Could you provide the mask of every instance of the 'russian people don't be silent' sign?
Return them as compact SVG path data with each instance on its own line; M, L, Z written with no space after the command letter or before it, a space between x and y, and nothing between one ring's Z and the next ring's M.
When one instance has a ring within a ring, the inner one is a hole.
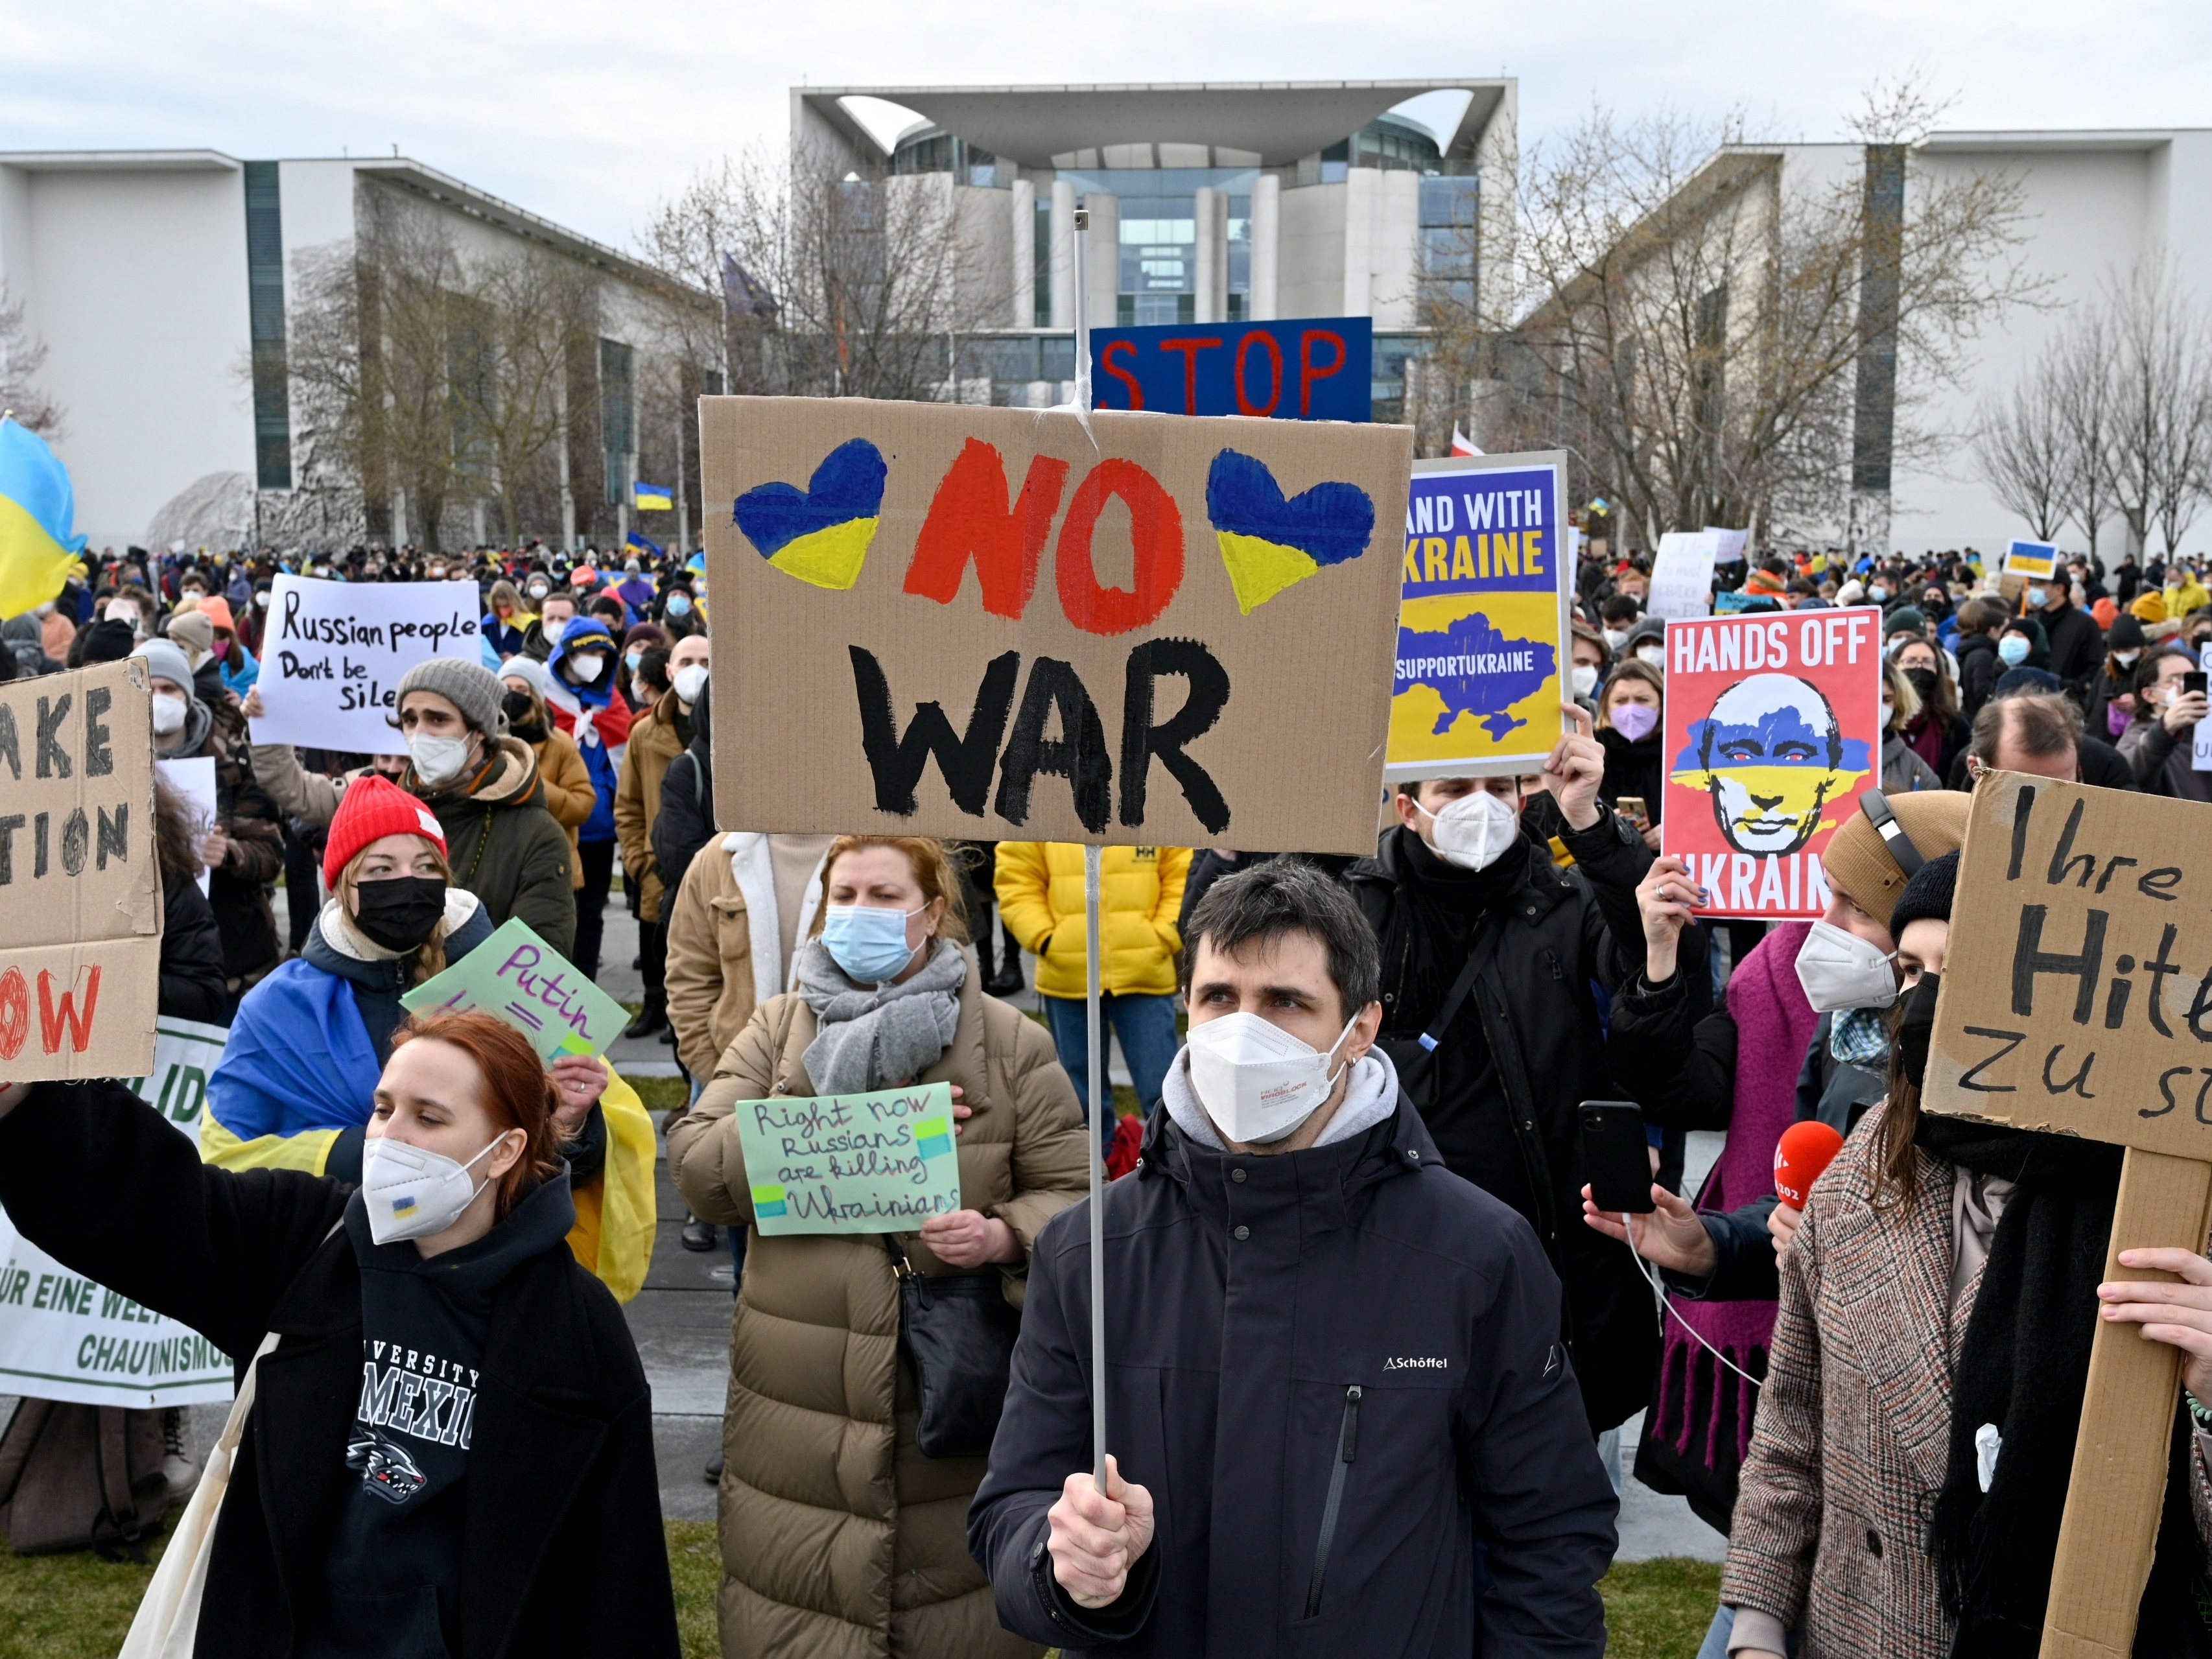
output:
M1880 787L1881 612L1875 606L1680 619L1667 623L1663 740L1667 777L1662 853L1682 858L1707 896L1704 915L1778 920L1817 918L1829 902L1820 860L1829 839L1866 789Z
M474 581L362 584L280 574L274 580L264 628L258 686L266 714L252 722L252 741L372 753L398 753L404 748L396 726L398 684L409 668L435 657L480 661L478 593Z
M701 400L709 568L717 605L714 707L718 817L750 830L881 833L1353 853L1371 852L1384 750L1411 432L1405 427L1109 411L1027 410L875 400L731 398Z
M763 1236L826 1233L913 1231L933 1216L951 1214L962 1205L951 1086L939 1083L848 1095L744 1101L734 1104L756 1224Z

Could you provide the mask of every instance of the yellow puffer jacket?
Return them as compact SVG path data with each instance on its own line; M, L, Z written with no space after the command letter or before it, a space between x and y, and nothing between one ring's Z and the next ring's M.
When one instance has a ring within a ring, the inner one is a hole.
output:
M1176 925L1191 855L1188 848L1160 847L1109 847L1103 851L1101 888L1101 983L1109 994L1172 994L1176 988L1176 959L1182 943ZM1086 994L1086 949L1084 847L1074 844L1002 841L998 844L994 886L1003 920L1023 945L1040 957L1036 988L1041 995L1077 999Z

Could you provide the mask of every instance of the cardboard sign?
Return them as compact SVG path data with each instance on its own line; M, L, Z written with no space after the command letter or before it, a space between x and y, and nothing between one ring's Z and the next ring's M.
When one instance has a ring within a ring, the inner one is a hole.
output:
M2014 774L1988 775L1976 792L1953 914L1977 923L1953 929L1923 1091L1923 1106L2033 1128L2058 1128L2187 1158L2212 1158L2212 869L2201 855L2209 815L2200 805Z
M940 1083L851 1095L738 1102L735 1106L757 1225L762 1235L912 1231L932 1216L952 1213L962 1206L951 1085Z
M521 1030L547 1062L567 1054L597 1058L620 1036L631 1018L626 1009L586 976L517 916L503 924L465 957L401 997L401 1005L411 1012L484 1010Z
M275 577L266 617L258 686L267 714L252 723L254 743L296 744L370 754L401 752L404 746L395 725L398 685L408 669L437 656L480 662L478 591L475 582L351 583L282 574Z
M200 756L156 761L157 769L169 788L180 797L192 822L191 841L196 850L201 848L217 821L219 803L215 761L212 757ZM204 862L196 881L204 896L210 890L210 871Z
M2200 855L2206 816L2199 805L2015 774L1985 774L1974 794L1953 912L1975 923L1952 928L1923 1089L1922 1109L2122 1144L2126 1149L2105 1278L2163 1281L2170 1276L2119 1264L2122 1249L2166 1245L2203 1252L2212 1209L2212 874ZM2128 1654L2162 1506L2178 1387L2178 1350L2143 1340L2136 1326L2098 1320L2045 1627L2043 1654Z
M1091 330L1093 404L1097 409L1366 422L1371 416L1371 320L1366 317L1099 329Z
M1791 613L1744 614L1668 623L1663 738L1668 769L1662 853L1683 858L1709 897L1701 915L1779 920L1816 918L1829 902L1820 854L1866 788L1880 787L1881 612L1876 606Z
M130 659L68 673L0 684L0 1076L26 1081L143 1073L151 1061L163 908L154 840L153 733L145 659Z
M1750 532L1748 528L1733 530L1706 526L1702 533L1713 540L1717 564L1731 564L1742 562L1747 553Z
M2008 542L2002 568L2004 572L2026 576L2047 578L2054 574L2057 550L2054 544L2033 542L2016 538Z
M202 1335L66 1268L17 1234L3 1212L0 1212L0 1390L68 1402L148 1408L227 1401L232 1394L231 1361ZM206 1081L228 1036L225 1028L165 1018L159 1021L152 1071L129 1085L187 1135L196 1137Z
M707 497L708 558L717 608L714 711L718 819L749 830L844 832L1352 852L1371 851L1396 601L1396 534L1411 455L1408 428L836 400L709 397L700 403Z
M1668 621L1705 616L1711 613L1713 574L1719 553L1718 536L1725 532L1699 532L1662 533L1650 574L1648 613Z
M1559 514L1565 457L1559 452L1416 461L1407 506L1386 778L1393 781L1535 772L1559 741L1570 656L1568 612L1575 575Z

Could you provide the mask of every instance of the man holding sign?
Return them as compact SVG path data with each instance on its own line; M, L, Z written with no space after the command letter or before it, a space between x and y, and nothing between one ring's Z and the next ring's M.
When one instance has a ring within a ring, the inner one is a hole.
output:
M900 1274L981 1276L1016 1301L1038 1231L1083 1191L1087 1145L1071 1084L1043 1028L983 992L960 909L960 882L941 842L928 838L844 836L832 843L822 870L823 907L794 964L799 989L757 1007L691 1111L668 1128L670 1171L694 1212L712 1224L751 1227L734 1316L721 1492L722 1650L726 1659L848 1644L855 1626L920 1659L1013 1658L1031 1650L999 1627L988 1582L966 1554L961 1521L981 1472L977 1445L962 1458L928 1456L909 1364L900 1351ZM929 1561L927 1583L894 1584L840 1567L855 1548L883 1560ZM987 1403L994 1421L1003 1373Z
M1216 883L1191 915L1186 961L1191 1026L1136 1172L1106 1189L1108 1413L1115 1449L1103 1494L1090 1473L1089 1260L1078 1211L1049 1226L1035 1255L1012 1390L969 1529L1007 1626L1036 1642L1134 1656L1601 1654L1606 1637L1595 1583L1613 1556L1617 1504L1596 1455L1561 1331L1559 1284L1527 1222L1447 1169L1376 1038L1382 1023L1382 968L1374 935L1344 889L1307 865L1284 860Z

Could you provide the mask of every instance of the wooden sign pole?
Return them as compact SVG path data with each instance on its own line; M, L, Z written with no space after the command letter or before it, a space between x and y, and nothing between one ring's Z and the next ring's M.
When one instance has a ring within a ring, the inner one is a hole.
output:
M2151 1553L2113 1547L2115 1540L2155 1537L2161 1508L2179 1385L2179 1349L2143 1339L2140 1324L2100 1320L2094 1337L2069 1492L2057 1545L2040 1659L2126 1659L2133 1646L2138 1609L2149 1571ZM2172 1282L2173 1275L2118 1265L2120 1249L2170 1246L2203 1252L2212 1222L2212 1164L2132 1148L2126 1150L2105 1273L2106 1279Z

